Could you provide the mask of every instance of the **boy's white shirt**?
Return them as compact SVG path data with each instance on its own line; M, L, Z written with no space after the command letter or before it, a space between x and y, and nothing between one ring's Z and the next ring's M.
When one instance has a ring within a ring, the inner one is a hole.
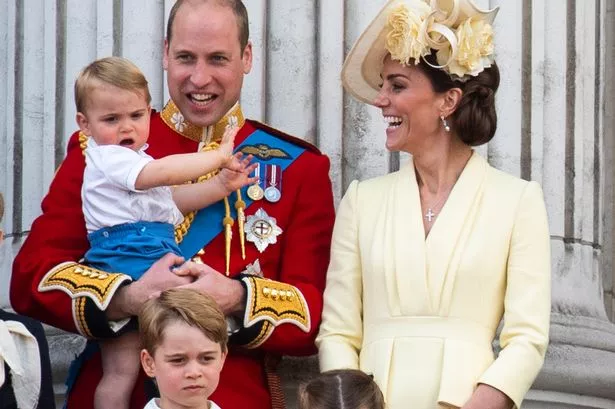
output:
M183 221L183 216L173 200L171 189L165 186L142 190L135 189L135 182L140 172L153 158L146 153L147 144L139 151L116 145L97 145L93 138L88 138L87 147L85 151L86 165L81 193L83 211L88 232L92 232L102 228L127 223L132 223L140 221L171 223L176 226Z
M144 408L145 409L163 409L158 406L157 402L156 402L158 398L153 398L148 402ZM208 401L210 405L209 404L209 409L221 409L216 403L212 401Z

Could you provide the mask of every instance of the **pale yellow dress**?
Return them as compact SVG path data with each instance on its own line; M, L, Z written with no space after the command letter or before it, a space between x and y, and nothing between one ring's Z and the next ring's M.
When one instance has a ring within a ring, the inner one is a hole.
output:
M542 366L548 341L550 309L550 242L545 208L541 190L537 183L524 181L492 168L480 155L474 152L425 240L418 188L412 161L396 173L359 183L353 181L339 207L333 237L331 262L328 271L322 322L317 340L321 369L358 368L372 374L384 393L388 409L432 409L440 407L461 407L470 397L478 383L489 384L507 394L518 407ZM492 341L501 318L505 322L500 339L502 350L496 360L492 351Z

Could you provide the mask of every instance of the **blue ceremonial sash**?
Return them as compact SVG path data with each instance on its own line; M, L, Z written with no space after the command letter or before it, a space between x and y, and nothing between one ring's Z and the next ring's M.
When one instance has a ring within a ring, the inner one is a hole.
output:
M187 233L179 245L182 255L186 260L190 259L200 250L208 244L223 231L223 226L222 221L225 216L224 201L220 201L216 203L198 211ZM258 129L251 134L239 145L235 148L235 152L240 151L246 147L264 145L275 150L283 153L281 155L264 159L255 157L254 161L258 161L264 164L272 164L280 166L283 171L291 165L306 149L270 134L262 130ZM242 197L246 204L246 208L250 206L253 202L246 193L248 186L241 189ZM237 216L236 209L231 205L231 217L236 220Z

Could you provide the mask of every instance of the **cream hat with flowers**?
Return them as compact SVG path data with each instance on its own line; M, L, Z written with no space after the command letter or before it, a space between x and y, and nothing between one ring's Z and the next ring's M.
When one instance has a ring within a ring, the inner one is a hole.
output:
M424 60L428 64L447 72L455 80L463 81L477 75L494 62L493 32L492 23L500 7L489 10L479 9L472 0L389 0L356 42L346 58L342 70L342 82L347 91L360 100L371 105L377 96L382 80L380 76L385 56L390 53L392 59L406 65L419 62L420 58L428 56L435 50L438 66Z

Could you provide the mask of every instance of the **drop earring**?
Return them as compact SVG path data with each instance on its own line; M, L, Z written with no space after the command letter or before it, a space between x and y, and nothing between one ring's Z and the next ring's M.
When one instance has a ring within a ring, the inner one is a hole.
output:
M448 123L443 114L441 114L440 117L443 126L446 132L450 132L450 127Z

